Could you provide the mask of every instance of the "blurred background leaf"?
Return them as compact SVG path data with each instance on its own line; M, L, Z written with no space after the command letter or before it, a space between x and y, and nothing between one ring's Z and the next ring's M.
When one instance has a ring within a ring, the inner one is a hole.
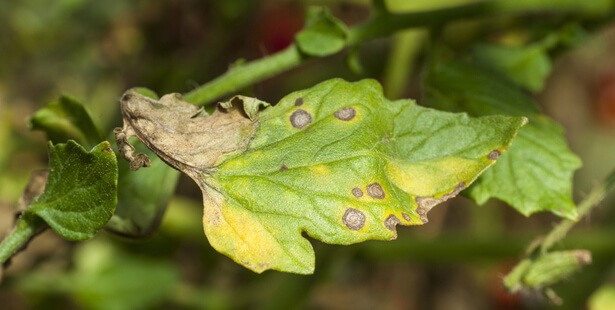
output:
M61 277L99 279L109 273L108 279L120 288L142 278L152 282L150 275L131 273L119 266L128 259L133 269L152 265L152 274L173 284L161 289L163 283L143 283L161 297L153 297L147 291L125 288L135 296L123 296L120 290L104 293L118 300L132 299L150 309L290 309L294 308L361 309L543 309L550 306L536 297L506 294L499 282L532 238L549 230L557 217L547 212L526 217L492 199L481 208L460 197L431 211L429 225L400 229L396 243L368 242L351 247L330 246L311 240L317 253L317 272L312 278L268 272L258 277L211 249L202 233L202 196L194 182L181 177L158 231L140 242L128 242L100 234L93 242L102 242L121 258L110 260L121 271L77 272L77 253L87 250L104 257L96 247L80 249L91 242L75 245L43 232L4 272L0 292L3 307L10 309L86 309L101 296L58 289ZM226 71L238 59L252 60L277 52L293 42L295 34L302 28L307 5L327 5L335 17L350 28L368 19L371 8L368 0L245 1L237 0L124 1L40 0L0 0L0 215L0 238L11 229L15 206L32 170L47 167L46 138L42 133L28 131L26 119L64 92L81 100L105 136L121 124L118 99L127 88L144 85L160 94L189 91ZM522 47L537 42L572 22L584 30L587 40L573 48L563 43L547 51L552 67L541 91L531 97L545 114L563 126L570 149L581 157L585 165L574 174L573 200L578 201L615 165L615 86L615 29L612 24L612 0L583 2L600 14L496 16L459 20L431 32L420 29L408 39L381 38L363 44L355 57L362 67L360 75L346 68L344 52L314 61L241 91L268 102L276 102L288 92L309 87L327 78L338 77L353 81L368 77L383 81L385 92L392 99L404 97L415 98L422 104L420 66L434 54L432 34L437 32L444 56L470 59L476 42L507 47ZM608 290L615 282L615 250L612 244L615 200L611 197L586 221L581 221L557 250L581 248L592 251L593 263L554 288L566 301L560 309L579 309L609 298ZM387 6L396 12L437 8L475 1L418 1L388 0Z

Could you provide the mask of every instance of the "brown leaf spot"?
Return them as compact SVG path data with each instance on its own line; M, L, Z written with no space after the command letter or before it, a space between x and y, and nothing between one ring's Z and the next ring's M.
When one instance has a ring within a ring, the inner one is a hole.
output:
M345 121L349 121L353 119L356 115L356 111L354 108L350 107L345 107L335 112L334 116L339 119Z
M105 147L105 151L109 153L113 152L112 148L111 147L107 147L106 149Z
M283 164L279 169L279 171L283 171L288 170L288 167L287 166Z
M391 214L389 217L388 216L384 222L385 227L390 230L393 231L397 230L396 229L396 225L401 224L401 222L395 215Z
M358 188L353 188L352 190L352 194L357 198L361 198L363 196L363 192L360 188L356 187Z
M362 228L364 226L366 218L364 214L360 211L356 209L352 208L348 208L345 212L342 219L344 224L350 229L353 230L358 230Z
M373 183L369 185L368 185L366 189L367 194L372 197L378 199L384 199L386 195L383 189L379 183Z
M492 150L487 156L488 159L493 160L497 160L501 154L502 153L498 150Z
M303 103L303 98L297 98L294 104L295 106L299 106L303 105L304 101Z
M404 219L405 220L409 222L413 219L411 217L410 215L406 213L402 213L402 215Z
M592 261L592 257L591 252L584 250L574 250L572 254L576 257L578 264L582 266L590 264Z
M304 110L300 109L296 111L290 116L290 121L293 127L298 128L302 128L311 123L312 119L311 115L307 112Z
M416 210L419 215L422 222L427 223L428 222L427 213L435 206L447 200L456 196L461 191L466 188L465 182L460 182L457 187L450 192L443 195L438 199L431 197L416 197L415 200L418 205Z

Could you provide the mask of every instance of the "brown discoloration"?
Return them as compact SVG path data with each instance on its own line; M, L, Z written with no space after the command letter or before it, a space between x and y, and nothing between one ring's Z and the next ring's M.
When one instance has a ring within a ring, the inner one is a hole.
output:
M300 109L292 113L290 117L290 121L293 127L300 129L311 123L312 119L312 117L307 111Z
M303 98L299 97L301 98L297 98L294 104L295 106L299 106L303 105L303 102L304 104Z
M366 218L362 211L352 208L348 208L345 212L342 218L343 223L350 229L353 230L360 230L364 226Z
M349 121L355 118L356 114L356 110L354 108L350 107L345 107L335 112L334 116L338 119L345 121Z
M404 219L405 220L409 222L412 220L411 216L408 214L404 212L403 214L402 212L402 216Z
M592 257L591 252L590 252L586 250L574 250L573 253L577 260L578 264L582 266L586 265L591 264L592 260Z
M396 225L401 224L401 221L394 215L392 214L388 216L384 222L385 227L388 229L392 231L396 231Z
M223 155L244 149L256 131L258 124L257 119L250 119L247 107L242 98L219 104L211 116L201 114L199 107L183 101L180 94L167 94L157 101L129 90L122 97L121 104L124 121L124 128L117 128L115 132L121 154L131 162L131 169L137 169L143 166L149 166L149 159L143 154L132 155L135 149L126 141L129 136L136 136L149 148L168 164L198 179L197 171L203 171L216 165L218 161Z
M130 170L135 171L142 167L151 167L151 162L147 155L143 153L134 154L136 149L127 141L129 136L135 135L134 131L131 126L125 129L119 128L115 128L114 131L116 142L119 152L124 158L130 162Z
M363 196L363 192L360 188L356 187L358 188L353 188L352 191L353 196L357 197L355 198L361 198Z
M488 159L493 160L497 160L501 154L502 153L498 150L492 150L487 156Z
M387 196L386 195L383 189L379 183L373 183L369 185L368 185L366 189L367 194L371 197L374 198L379 199L383 199Z
M459 194L462 190L466 188L465 182L462 182L449 193L443 195L437 199L433 197L416 197L415 200L418 205L416 210L419 215L422 222L427 223L428 222L427 213L435 206L454 197Z
M288 170L288 167L287 166L283 164L279 169L279 171L283 171Z
M111 147L107 147L106 149L105 147L105 151L109 153L113 152L112 148Z

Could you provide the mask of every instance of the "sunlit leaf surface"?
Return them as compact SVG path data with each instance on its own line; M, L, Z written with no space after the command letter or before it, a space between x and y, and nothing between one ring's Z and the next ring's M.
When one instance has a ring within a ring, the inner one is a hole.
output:
M434 206L456 195L470 184L508 149L513 138L527 119L520 117L494 116L479 118L427 109L417 105L411 100L390 101L383 97L380 85L371 79L352 83L334 79L286 96L274 107L265 108L259 113L255 107L268 105L253 98L237 97L222 105L210 117L172 94L155 101L128 91L122 99L125 127L118 144L125 145L124 136L136 135L165 161L193 178L203 190L205 234L214 248L256 272L272 269L300 273L311 273L314 269L314 253L311 245L302 233L327 243L350 244L372 239L389 240L397 238L396 225L419 225L427 222L427 212Z
M491 197L501 199L509 204L522 214L528 216L533 213L543 211L550 211L559 216L576 219L576 208L571 198L572 178L574 171L582 165L580 159L570 151L564 138L561 126L540 113L534 103L518 89L494 75L477 67L459 63L446 63L438 66L427 75L425 86L426 102L433 107L453 111L463 110L475 116L502 114L517 116L522 115L528 116L530 121L520 132L510 150L500 158L498 164L484 173L468 191L469 196L481 205Z

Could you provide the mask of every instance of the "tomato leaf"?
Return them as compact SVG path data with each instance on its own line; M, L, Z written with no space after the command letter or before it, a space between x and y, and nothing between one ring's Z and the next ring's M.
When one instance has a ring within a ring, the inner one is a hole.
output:
M86 240L92 238L98 230L108 222L114 211L116 203L117 183L117 161L109 143L105 141L101 143L89 152L75 142L70 140L65 144L49 144L50 162L50 172L43 194L37 196L21 215L20 221L35 222L40 218L61 236L69 240Z
M119 177L118 182L118 201L115 213L105 227L108 232L130 238L144 238L149 236L157 229L166 210L167 205L174 192L179 176L179 172L171 168L155 156L151 161L151 169L145 169L133 171L126 161L118 162ZM131 90L139 94L157 100L159 96L154 92L146 88L132 88ZM135 151L142 152L150 157L155 154L142 144L137 144Z
M295 41L300 51L309 56L321 57L334 54L344 48L348 31L345 25L340 21L334 17L332 15L328 8L313 7L307 10L306 25L296 36Z
M100 130L96 125L87 109L77 100L69 96L63 95L56 101L49 103L46 107L39 110L27 121L31 130L40 130L45 132L50 140L54 143L64 143L71 139L76 141L90 148L100 143L104 138Z
M576 209L571 197L573 172L581 166L581 160L569 150L563 135L563 129L555 122L540 113L532 100L511 84L497 76L476 66L451 62L438 65L427 75L424 85L425 98L428 105L437 108L453 111L466 111L474 116L480 116L496 114L506 114L515 116L526 115L530 120L529 124L522 129L510 150L499 159L497 165L485 172L469 190L467 194L478 203L482 204L492 197L505 201L523 215L528 216L534 212L549 211L559 216L575 220L577 216Z
M158 102L129 91L123 96L124 128L121 138L134 134L168 163L192 177L202 189L204 198L204 223L205 234L214 248L256 272L272 269L298 273L311 273L314 269L314 251L303 233L327 243L350 244L372 239L389 240L397 238L396 225L419 225L427 222L427 212L437 204L453 197L470 184L506 150L519 129L527 120L522 117L493 116L478 118L423 108L408 100L389 101L383 96L381 86L371 79L350 84L338 78L286 96L274 107L266 108L251 118L245 111L254 111L256 106L268 106L257 100L234 99L220 105L211 117L196 113L197 107L174 99L176 95L167 95Z

